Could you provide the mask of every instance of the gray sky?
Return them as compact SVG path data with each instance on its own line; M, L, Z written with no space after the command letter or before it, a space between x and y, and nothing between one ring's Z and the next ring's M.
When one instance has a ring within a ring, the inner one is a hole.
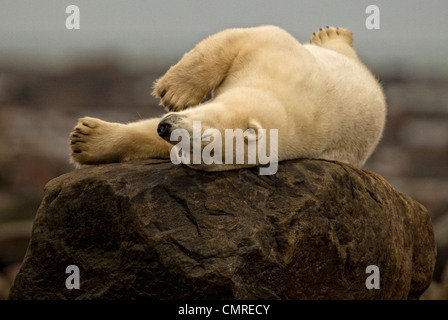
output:
M302 42L307 41L312 32L327 25L348 27L355 34L355 46L364 61L374 67L386 70L431 74L435 73L448 75L448 1L444 0L386 0L382 1L346 0L301 0L166 0L160 1L126 0L38 0L0 0L0 65L18 65L59 68L73 61L107 53L113 57L122 58L125 63L134 67L161 64L162 58L172 64L206 36L229 27L247 27L265 24L273 24L284 28ZM76 4L80 10L80 30L67 30L65 26L66 15L65 10L69 4ZM365 23L367 18L366 7L373 4L380 8L380 30L367 30Z

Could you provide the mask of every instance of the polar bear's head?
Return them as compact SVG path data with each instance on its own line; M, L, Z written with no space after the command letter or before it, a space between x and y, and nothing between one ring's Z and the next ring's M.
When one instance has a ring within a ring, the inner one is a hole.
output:
M242 119L241 114L237 117L231 112L226 112L222 110L218 110L219 106L210 104L183 111L178 113L169 113L163 117L159 123L157 130L159 136L177 148L173 151L176 158L179 153L184 157L182 162L201 170L213 170L206 165L213 164L215 169L217 164L229 165L237 164L241 165L258 163L257 153L251 151L258 150L254 146L262 137L263 132L261 124L256 120L252 118Z

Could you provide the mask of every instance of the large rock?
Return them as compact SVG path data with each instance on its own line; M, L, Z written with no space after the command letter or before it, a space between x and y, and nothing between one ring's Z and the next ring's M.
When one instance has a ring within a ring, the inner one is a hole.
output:
M47 184L44 197L34 223L32 238L21 269L11 290L9 299L124 299L145 298L168 299L401 299L418 298L430 284L435 262L435 243L430 218L423 206L394 190L381 176L343 164L313 159L281 162L276 176L259 176L257 168L217 173L200 172L166 162L145 161L89 167L60 176ZM66 278L74 276L65 272L68 265L79 266L80 289L66 289ZM369 289L365 286L378 274L365 273L370 264L378 267L380 289Z

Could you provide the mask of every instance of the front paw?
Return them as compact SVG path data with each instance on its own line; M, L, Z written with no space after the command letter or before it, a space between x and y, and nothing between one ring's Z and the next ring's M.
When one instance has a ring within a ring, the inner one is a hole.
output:
M173 75L168 74L155 82L153 94L156 97L160 99L161 103L168 112L178 112L197 105L205 98L206 92L187 83L183 83L179 80L173 80Z
M78 166L86 164L96 164L114 162L119 161L119 152L113 146L114 144L113 137L117 130L116 126L120 124L111 123L94 118L88 117L83 118L79 119L70 136L71 158L71 162Z
M178 112L190 107L198 106L205 97L207 93L214 86L210 86L210 70L205 69L203 59L205 58L195 50L188 53L175 65L170 68L162 77L155 81L154 85L154 89L152 93L155 97L160 99L162 105L170 112Z

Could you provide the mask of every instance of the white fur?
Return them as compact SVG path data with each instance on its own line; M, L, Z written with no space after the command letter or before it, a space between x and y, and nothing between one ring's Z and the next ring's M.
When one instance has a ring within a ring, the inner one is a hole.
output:
M173 124L173 128L191 128L192 121L200 120L203 128L215 128L224 133L225 129L246 129L255 125L265 129L279 129L278 161L289 159L310 158L342 161L361 167L373 151L381 137L385 122L386 106L382 89L372 74L358 59L352 45L351 32L345 29L323 28L311 38L311 44L302 45L287 32L273 25L254 28L225 30L202 41L155 83L154 93L171 112L175 112L183 121ZM126 125L112 124L91 117L81 119L72 134L72 160L79 164L100 163L157 157L168 158L171 145L157 135L157 125L163 119L152 119ZM234 169L248 165L202 165L193 167L212 171ZM209 90L213 90L213 98L208 102L199 104ZM90 132L82 136L83 130ZM106 126L109 130L100 130Z

